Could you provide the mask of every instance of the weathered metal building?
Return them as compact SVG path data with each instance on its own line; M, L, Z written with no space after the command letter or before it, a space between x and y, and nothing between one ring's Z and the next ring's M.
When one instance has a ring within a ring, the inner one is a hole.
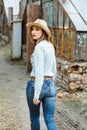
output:
M81 1L77 0L50 0L42 0L42 13L43 13L42 17L47 21L52 32L52 43L54 44L56 52L57 60L57 67L58 71L57 78L58 83L57 81L58 86L63 88L67 90L74 91L81 89L87 88L87 50L87 16L85 13L87 9L87 1L85 0ZM49 10L50 7L50 12Z
M29 4L33 4L37 2L40 2L41 7L42 7L41 11L42 15L42 18L46 20L51 30L52 34L52 39L51 39L53 44L54 44L56 51L56 53L58 57L62 57L65 59L70 59L74 61L77 60L86 61L87 59L86 55L87 55L86 49L87 45L86 41L87 37L87 20L85 12L87 8L86 3L87 5L87 1L85 0L84 0L80 2L77 0L40 0L42 1L34 0L29 0ZM83 10L84 7L84 12Z
M42 9L43 13L42 17L48 22L49 26L52 30L52 36L54 40L53 43L55 43L56 51L57 51L56 53L58 57L62 57L66 59L77 60L82 60L87 61L87 56L86 58L87 53L86 49L87 45L87 17L85 13L87 8L86 3L87 5L87 1L85 0L81 1L75 0L42 0ZM84 11L83 9L84 7ZM54 38L53 36L54 34Z
M52 36L51 41L54 46L56 51L57 63L57 71L58 69L57 78L57 85L67 90L68 91L75 91L79 89L87 88L87 50L87 16L85 12L86 12L87 8L87 1L85 0L81 1L77 0L40 0L42 18L46 20L51 30ZM32 0L28 1L31 3L35 3L37 0L36 1Z

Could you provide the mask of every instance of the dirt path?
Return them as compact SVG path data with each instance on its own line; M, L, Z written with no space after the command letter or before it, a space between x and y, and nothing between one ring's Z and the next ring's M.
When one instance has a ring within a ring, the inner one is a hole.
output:
M9 53L10 55L9 47L0 47L0 115L1 113L0 120L0 126L1 130L22 130L22 127L26 126L26 123L28 127L28 125L27 120L28 122L27 108L25 98L25 86L27 79L27 77L25 71L25 67L23 63L24 62L18 61L20 62L14 62L10 61ZM21 117L23 114L26 116ZM27 130L26 128L24 129ZM21 118L21 121L20 119Z
M30 123L28 117L28 107L27 107L25 91L26 87L26 83L29 77L30 76L26 74L26 66L23 61L11 61L10 58L10 47L2 44L0 44L0 130L30 130ZM84 93L78 96L76 96L73 98L69 97L57 98L56 110L55 117L56 122L59 129L60 130L87 130L87 92L84 92ZM42 116L42 109L41 111L41 130L46 130L46 129Z

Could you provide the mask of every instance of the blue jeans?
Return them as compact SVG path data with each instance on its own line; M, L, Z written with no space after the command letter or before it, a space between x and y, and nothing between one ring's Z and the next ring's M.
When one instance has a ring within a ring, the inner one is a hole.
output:
M53 80L44 80L43 87L42 85L42 90L40 96L40 98L39 98L42 103L43 108L43 112L44 118L47 128L47 130L58 130L55 124L54 119L55 106L56 98L56 88ZM27 101L29 108L30 114L31 126L31 130L40 130L40 123L39 119L40 115L40 103L37 105L36 106L33 102L34 92L34 82L36 81L32 80L29 80L27 84L26 91Z

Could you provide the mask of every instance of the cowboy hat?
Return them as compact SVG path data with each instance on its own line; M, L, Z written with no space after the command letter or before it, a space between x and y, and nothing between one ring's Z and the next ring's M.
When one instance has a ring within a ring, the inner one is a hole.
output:
M51 33L49 29L45 20L41 19L37 19L36 21L29 23L26 24L26 27L30 30L32 26L35 26L40 28L45 31L49 38L50 36L51 38Z

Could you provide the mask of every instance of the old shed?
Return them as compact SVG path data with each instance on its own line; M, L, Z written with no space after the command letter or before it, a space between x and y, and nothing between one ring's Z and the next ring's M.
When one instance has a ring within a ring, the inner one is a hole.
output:
M87 8L87 1L85 0L81 1L77 0L41 0L42 10L42 17L47 21L49 26L51 30L52 35L52 39L51 40L54 45L56 51L57 61L57 71L58 69L57 78L57 85L69 91L69 90L73 92L73 91L80 90L87 88L87 46L87 16L85 12L86 12Z
M87 1L85 0L81 1L77 0L39 0L41 1L35 0L29 0L29 4L34 4L40 1L41 13L42 18L46 20L48 24L52 34L51 41L55 48L57 63L57 77L56 82L57 80L57 86L60 88L62 88L67 91L74 92L78 90L80 90L87 89L87 50L87 16L85 12L86 12L87 8Z

